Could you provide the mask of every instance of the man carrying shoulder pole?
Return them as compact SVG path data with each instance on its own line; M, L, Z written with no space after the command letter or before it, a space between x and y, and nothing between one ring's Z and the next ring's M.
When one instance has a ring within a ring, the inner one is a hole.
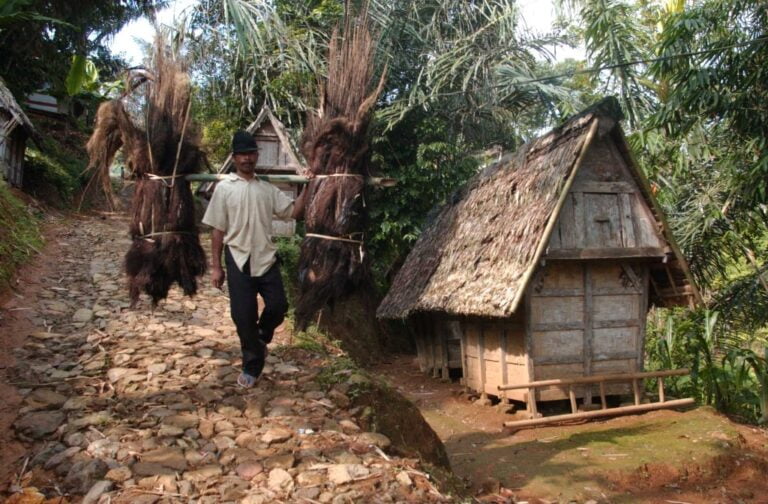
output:
M202 222L212 227L212 251L211 278L213 286L221 290L226 277L228 281L231 315L240 340L243 360L242 371L237 381L238 385L248 388L253 386L264 368L267 344L271 342L275 329L283 322L288 306L274 245L271 238L271 224L273 216L279 219L300 218L303 212L305 189L295 203L274 185L256 178L255 169L258 158L258 147L254 138L250 133L241 130L234 134L232 142L233 161L236 171L217 184ZM257 298L260 293L266 305L259 316ZM226 273L221 263L223 251Z

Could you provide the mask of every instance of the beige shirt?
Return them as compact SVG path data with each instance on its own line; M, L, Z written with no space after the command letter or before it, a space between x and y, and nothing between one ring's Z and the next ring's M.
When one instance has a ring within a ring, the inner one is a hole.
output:
M254 178L249 181L232 172L228 177L218 183L203 218L202 222L224 233L224 244L228 246L238 267L242 270L250 256L250 276L262 276L275 262L276 247L271 238L272 216L282 220L290 219L293 208L293 200L270 183Z

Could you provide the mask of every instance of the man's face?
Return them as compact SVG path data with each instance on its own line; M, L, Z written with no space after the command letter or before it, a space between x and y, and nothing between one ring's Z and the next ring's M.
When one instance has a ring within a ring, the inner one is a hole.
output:
M255 169L256 163L258 159L258 151L252 151L254 152L238 153L233 154L233 161L235 165L236 170L241 173L248 174L253 174Z

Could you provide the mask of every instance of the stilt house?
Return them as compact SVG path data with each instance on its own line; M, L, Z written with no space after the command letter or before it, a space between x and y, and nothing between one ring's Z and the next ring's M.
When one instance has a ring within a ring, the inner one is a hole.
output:
M21 188L23 181L23 163L27 140L36 134L30 121L24 113L2 80L0 80L0 176L16 187Z
M650 186L632 156L619 123L621 112L616 99L605 99L477 175L453 200L444 206L419 238L377 311L380 319L407 319L415 337L422 369L447 374L450 367L461 367L464 385L478 392L526 402L528 392L523 389L499 393L498 387L549 379L642 372L646 314L649 306L690 305L701 300L684 258L675 243ZM558 388L540 389L539 400L565 399L569 395ZM577 391L580 397L591 398L591 388L586 386ZM622 385L609 385L609 393L623 393Z
M254 135L259 149L259 155L255 173L265 175L299 175L303 173L304 167L296 154L284 125L274 115L266 104L255 120L245 129ZM292 236L295 232L295 221L272 220L273 236ZM274 183L279 188L295 200L300 190L299 184L287 183ZM217 171L221 173L226 173L234 170L231 154ZM212 183L201 185L200 192L212 191Z

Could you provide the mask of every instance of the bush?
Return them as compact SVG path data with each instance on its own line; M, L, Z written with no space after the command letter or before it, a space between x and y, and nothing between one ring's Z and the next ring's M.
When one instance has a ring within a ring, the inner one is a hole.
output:
M286 294L289 304L289 312L288 317L293 319L293 312L298 293L298 266L300 250L300 246L302 238L297 234L290 237L280 237L276 239L278 250L277 254L281 262L281 272Z
M42 148L30 143L26 148L24 179L24 191L45 202L60 207L69 206L87 179L83 173L87 166L87 154L85 150L87 134L70 125L57 120L40 118L35 122L44 140Z
M714 406L720 411L752 423L768 423L768 367L766 363L767 343L763 338L738 332L719 319L719 313L701 309L691 312L680 310L655 310L649 319L646 345L647 369L660 369L688 368L691 372L690 376L664 379L672 396L692 396L700 403Z

